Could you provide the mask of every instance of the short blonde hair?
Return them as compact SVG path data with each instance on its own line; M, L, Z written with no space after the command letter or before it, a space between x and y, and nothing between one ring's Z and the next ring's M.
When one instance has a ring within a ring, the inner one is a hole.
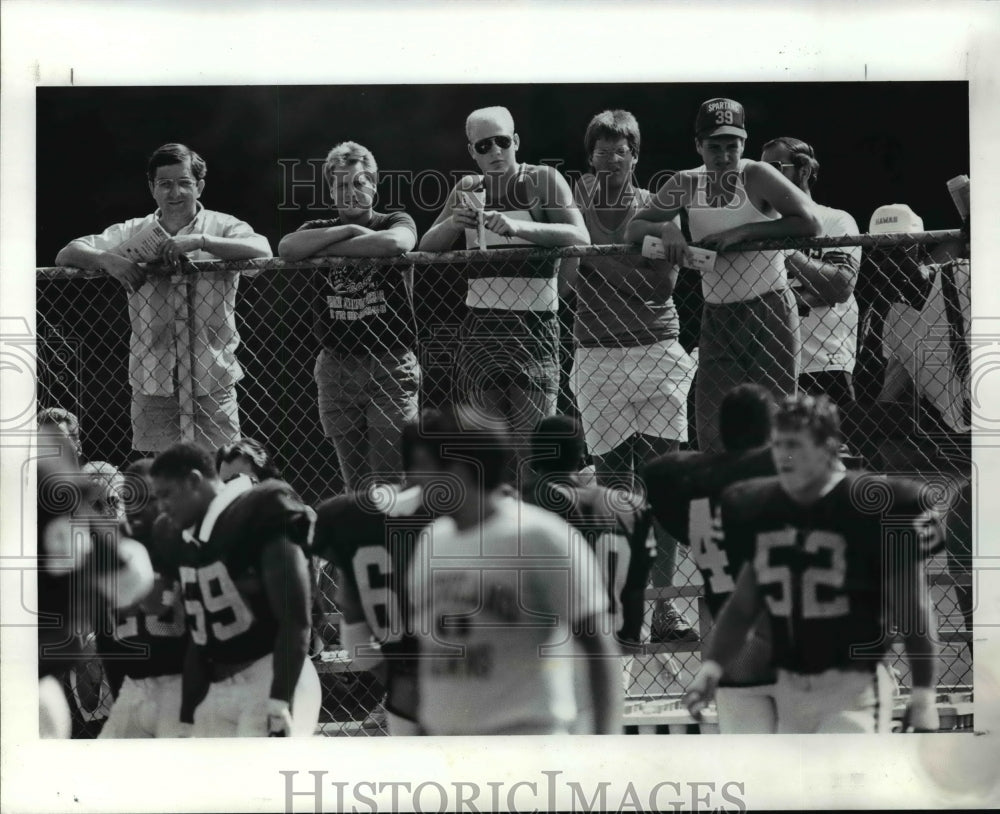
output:
M377 183L378 168L373 153L365 147L353 141L347 141L338 144L329 151L323 167L324 178L331 184L334 170L353 164L361 164L366 173L370 176L373 183Z
M490 120L496 120L503 124L509 124L510 132L514 133L514 121L511 113L506 107L500 106L492 106L475 110L467 116L466 126L465 128L467 139L471 139L471 126L474 121L487 119Z

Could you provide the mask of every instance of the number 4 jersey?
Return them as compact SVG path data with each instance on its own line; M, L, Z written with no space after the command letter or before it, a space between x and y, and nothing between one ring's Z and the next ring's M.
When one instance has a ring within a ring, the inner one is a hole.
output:
M894 622L887 614L895 591L919 589L901 582L899 576L943 547L941 513L924 498L930 493L916 483L867 473L848 473L828 492L810 505L796 504L773 477L735 485L724 493L720 510L726 542L754 548L752 563L761 595L765 599L773 621L773 656L776 666L795 673L816 674L831 669L874 669L890 647Z
M226 484L211 504L195 536L185 531L185 543L180 550L179 569L189 633L193 640L213 662L230 665L257 660L274 650L279 624L266 595L261 560L262 551L268 543L283 538L306 549L311 535L314 515L285 482L269 479L255 486L249 478L241 476Z
M383 488L371 493L336 496L318 506L313 553L333 563L338 571L336 602L345 624L366 623L387 665L387 710L410 720L416 720L417 643L411 634L404 615L408 606L405 576L420 533L435 517L424 507L420 488L413 488L391 494ZM387 497L385 504L376 495Z
M697 453L687 452L671 453L652 462L643 472L649 501L655 516L672 537L689 544L692 557L702 578L704 600L712 617L716 618L734 589L741 570L752 552L744 539L723 540L718 527L717 516L718 502L724 489L739 481L774 474L775 469L770 447L739 451ZM731 662L721 683L725 686L747 686L772 683L775 677L770 664L770 649L766 626L758 625L757 632L738 657Z

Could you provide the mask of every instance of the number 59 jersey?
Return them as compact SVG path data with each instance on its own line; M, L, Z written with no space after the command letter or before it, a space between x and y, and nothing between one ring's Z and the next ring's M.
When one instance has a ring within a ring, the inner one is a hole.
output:
M249 478L242 476L226 484L210 506L194 538L186 532L178 563L188 627L192 639L211 660L225 664L236 664L258 659L273 651L279 625L266 594L261 556L266 545L276 540L286 539L306 550L311 537L314 514L285 482L269 479L255 486Z
M914 574L914 567L944 547L941 508L931 504L929 490L914 482L869 473L849 472L824 496L809 505L797 504L784 490L776 477L736 484L723 493L721 509L725 540L753 549L752 565L759 588L772 617L773 656L776 666L796 673L815 674L831 669L874 669L892 644L892 626L915 620L893 620L888 611L899 591L916 591L920 587L903 583L903 574Z

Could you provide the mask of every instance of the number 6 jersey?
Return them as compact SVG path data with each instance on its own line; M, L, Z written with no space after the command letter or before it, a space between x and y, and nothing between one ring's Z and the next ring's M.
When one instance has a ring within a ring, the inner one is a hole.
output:
M409 629L406 613L408 606L405 577L420 532L435 518L424 506L420 488L411 488L394 494L384 506L369 494L340 495L323 502L318 508L313 552L336 565L341 583L337 585L336 602L346 624L367 623L387 665L387 710L410 720L416 720L417 644ZM377 492L387 495L382 486Z
M279 625L266 595L261 563L261 551L269 543L282 537L306 549L312 531L313 513L285 482L269 479L255 486L249 478L241 476L226 484L211 504L195 535L184 532L185 544L181 547L178 566L189 632L193 640L210 660L224 664L235 664L256 660L273 651Z
M725 540L753 549L752 562L761 596L765 599L772 618L773 656L776 666L795 673L816 674L831 669L875 669L891 645L893 625L913 620L895 620L888 618L894 591L911 590L898 578L904 570L934 554L943 544L941 516L925 498L929 493L916 483L869 473L849 472L828 492L809 505L797 504L784 490L776 477L736 484L723 494L721 509Z

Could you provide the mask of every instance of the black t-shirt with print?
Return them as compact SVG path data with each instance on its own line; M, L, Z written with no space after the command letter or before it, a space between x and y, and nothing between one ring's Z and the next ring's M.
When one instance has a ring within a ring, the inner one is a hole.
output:
M374 353L412 349L415 344L414 316L408 278L411 273L410 267L377 265L360 257L356 262L337 268L328 269L317 275L314 302L314 332L322 345L341 353ZM416 227L412 217L403 212L383 213L373 212L371 219L365 226L377 232L401 226L411 229L416 236ZM343 225L338 218L311 220L302 225L298 231Z

